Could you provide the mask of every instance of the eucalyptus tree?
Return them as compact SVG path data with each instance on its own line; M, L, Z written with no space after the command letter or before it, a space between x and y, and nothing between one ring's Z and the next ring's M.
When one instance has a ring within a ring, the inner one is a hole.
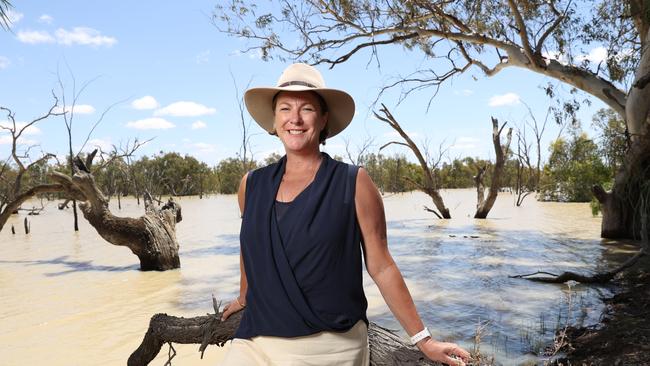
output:
M602 236L613 238L639 236L640 218L646 216L647 210L637 203L650 196L642 183L650 177L650 144L647 134L648 115L650 102L650 52L645 52L650 42L650 2L643 0L414 0L409 1L349 0L328 1L320 0L294 1L282 0L263 8L256 6L254 1L232 0L226 5L217 5L213 14L213 22L221 31L251 40L249 51L259 52L264 60L275 58L301 60L333 67L359 55L369 55L379 63L381 58L379 50L384 47L399 47L408 52L420 52L431 61L384 88L401 87L405 98L412 91L431 87L435 91L441 84L471 69L477 69L492 77L508 67L522 68L565 83L602 101L625 120L629 143L625 167L618 172L612 192L595 186L594 192L601 203L603 211ZM591 63L586 51L591 48L604 51L607 56L601 61Z

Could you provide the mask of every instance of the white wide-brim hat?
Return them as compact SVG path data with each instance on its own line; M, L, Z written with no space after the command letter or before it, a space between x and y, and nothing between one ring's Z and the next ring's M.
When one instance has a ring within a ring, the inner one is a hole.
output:
M326 88L324 80L321 74L315 67L302 63L296 63L287 67L279 78L276 87L259 87L248 89L244 96L246 106L253 119L264 129L270 133L274 133L274 114L272 103L274 96L281 91L313 91L320 95L327 105L329 118L327 124L328 138L337 134L347 127L353 118L355 110L355 104L353 98L347 93L341 90Z

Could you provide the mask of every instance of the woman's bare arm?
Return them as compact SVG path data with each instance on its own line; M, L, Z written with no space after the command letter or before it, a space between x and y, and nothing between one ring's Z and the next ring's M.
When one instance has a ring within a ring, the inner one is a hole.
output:
M367 270L379 289L389 308L408 334L412 336L424 329L424 325L418 314L410 293L399 270L388 249L385 213L382 200L378 190L365 170L360 168L357 176L355 198L356 211L364 242L364 254ZM463 363L450 357L452 354L469 360L469 353L453 343L433 341L430 337L420 341L416 344L424 354L431 359L453 365L463 365Z
M246 296L248 284L247 283L247 279L243 262L243 258L240 249L240 292L238 297L225 307L222 316L222 321L224 321L232 314L243 309L246 305ZM248 174L247 172L241 179L238 191L238 200L240 211L240 216L243 216L245 204L245 200L246 182Z

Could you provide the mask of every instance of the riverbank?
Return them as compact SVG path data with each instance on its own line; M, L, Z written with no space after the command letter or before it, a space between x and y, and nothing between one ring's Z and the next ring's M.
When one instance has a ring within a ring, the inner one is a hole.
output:
M627 273L615 280L622 290L611 298L605 300L606 309L601 322L598 326L585 328L571 328L568 332L570 346L564 364L577 365L650 365L650 259L646 256L640 263Z

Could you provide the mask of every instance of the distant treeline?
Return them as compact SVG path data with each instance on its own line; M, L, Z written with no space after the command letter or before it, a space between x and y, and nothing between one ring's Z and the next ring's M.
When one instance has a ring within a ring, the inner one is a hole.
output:
M595 142L577 128L573 128L564 136L550 144L548 161L538 167L531 163L530 157L511 147L502 177L502 187L510 188L516 192L537 192L538 199L554 201L590 201L592 196L590 190L593 184L610 184L615 172L622 164L626 146L621 122L611 112L603 111L597 120L603 133ZM146 156L136 159L125 157L110 159L109 163L96 162L99 167L92 170L97 184L106 196L141 196L146 191L155 196L176 196L236 193L241 178L245 172L274 162L282 157L274 153L262 161L252 161L234 157L222 160L215 166L209 166L193 157L172 152L168 153L161 152L152 156ZM404 192L416 189L423 181L422 168L402 154L386 155L379 153L368 153L359 157L357 164L364 166L375 183L382 192ZM492 162L480 158L464 157L441 162L433 168L436 189L475 187L474 177L480 167L487 166L487 175L484 181L489 182ZM52 170L69 171L68 161L52 164L35 164L23 177L25 187L47 182L47 173ZM9 192L16 177L16 168L0 162L0 192ZM336 155L337 160L345 160Z

